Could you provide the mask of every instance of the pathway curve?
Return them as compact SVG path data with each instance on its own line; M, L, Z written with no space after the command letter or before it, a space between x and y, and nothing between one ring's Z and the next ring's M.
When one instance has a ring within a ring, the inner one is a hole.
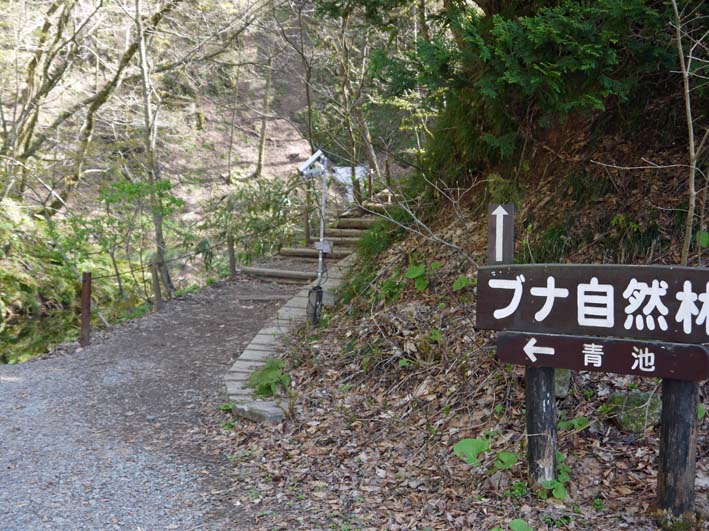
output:
M207 417L227 397L221 376L274 312L298 290L298 286L286 286L248 279L218 283L167 305L164 310L119 326L102 342L75 353L13 366L0 366L0 531L103 531L221 530L239 529L237 509L218 504L224 491L231 488L222 456L209 455L207 440L210 428Z

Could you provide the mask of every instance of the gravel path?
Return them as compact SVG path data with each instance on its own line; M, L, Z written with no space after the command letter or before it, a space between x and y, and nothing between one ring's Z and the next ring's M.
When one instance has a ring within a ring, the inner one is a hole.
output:
M164 310L119 326L96 345L64 355L13 366L0 366L0 531L215 530L239 529L237 507L227 505L223 493L232 488L224 456L210 454L206 440L211 429L210 415L226 397L220 376L263 324L298 288L244 279L221 283L167 304Z

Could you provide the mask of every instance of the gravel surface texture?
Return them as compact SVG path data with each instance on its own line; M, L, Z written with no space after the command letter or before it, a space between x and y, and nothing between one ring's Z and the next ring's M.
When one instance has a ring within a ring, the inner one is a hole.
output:
M227 396L220 378L253 335L299 287L242 279L217 284L167 304L163 311L118 326L87 349L70 349L64 354L0 369L0 531L203 530L247 529L238 523L239 509L230 504L225 493L232 488L226 458L210 452L208 440L214 411Z

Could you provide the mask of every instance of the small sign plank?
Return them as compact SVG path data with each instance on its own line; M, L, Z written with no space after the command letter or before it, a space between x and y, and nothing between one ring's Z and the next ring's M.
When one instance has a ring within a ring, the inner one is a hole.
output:
M481 267L478 274L477 301L477 328L482 329L523 331L527 332L644 339L681 343L709 343L709 273L708 269L668 266L576 265L503 265Z
M656 343L634 340L546 334L536 334L512 332L499 332L497 336L497 355L502 362L537 367L548 367L624 374L648 377L659 377L690 381L700 381L709 379L709 354L704 346L669 343Z
M514 204L490 204L488 207L488 239L487 264L509 264L513 263L514 251Z

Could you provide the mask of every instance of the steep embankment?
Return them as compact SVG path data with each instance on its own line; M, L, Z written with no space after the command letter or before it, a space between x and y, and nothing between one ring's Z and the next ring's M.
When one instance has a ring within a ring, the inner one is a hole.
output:
M682 146L672 144L661 150L662 138L629 141L618 133L594 134L598 117L567 131L530 141L526 185L490 174L466 192L447 191L439 197L437 215L426 218L434 240L422 228L391 245L390 229L373 230L363 239L361 264L348 281L341 308L326 317L327 326L305 333L287 356L298 414L275 429L245 425L236 427L236 444L262 460L257 470L241 464L234 465L243 481L250 481L257 496L240 498L258 530L281 524L296 528L429 529L504 529L517 518L536 528L653 530L658 444L656 380L595 373L576 373L558 390L560 482L539 494L528 488L525 462L524 369L499 363L494 356L493 334L474 329L476 265L484 262L487 236L486 203L514 201L517 205L517 255L522 261L677 263L686 184L676 168L649 167L681 164ZM701 428L698 446L697 504L701 513L708 514L709 440ZM642 393L631 425L617 406L628 393ZM455 455L454 447L461 439L472 439L477 459L471 466ZM646 166L637 170L624 170L620 166Z

